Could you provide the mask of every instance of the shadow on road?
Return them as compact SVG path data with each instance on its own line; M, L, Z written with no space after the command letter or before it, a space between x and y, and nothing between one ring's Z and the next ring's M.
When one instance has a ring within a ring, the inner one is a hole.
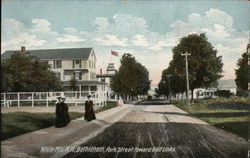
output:
M166 105L170 104L170 102L166 100L158 99L153 99L151 100L141 100L134 103L134 105Z
M76 153L72 152L63 157L65 158L74 157L74 158L79 157L89 158L96 157L111 158L115 157L124 158L137 157L150 158L154 157L163 158L186 158L190 157L203 158L212 158L210 157L218 158L222 157L231 158L243 158L247 157L247 142L243 139L209 125L194 124L186 123L141 123L119 122L108 128L101 134L90 140L86 143L81 145L83 147L105 147L103 148L111 147L116 148L120 147L127 148L136 147L140 148L163 147L170 147L175 148L175 151L165 152L84 152Z

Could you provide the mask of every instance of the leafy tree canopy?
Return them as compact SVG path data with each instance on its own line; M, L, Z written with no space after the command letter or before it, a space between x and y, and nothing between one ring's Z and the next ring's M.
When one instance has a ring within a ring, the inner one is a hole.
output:
M134 95L142 94L146 94L150 87L149 74L148 70L142 65L138 62L136 61L135 57L130 54L124 54L121 59L121 65L118 72L112 77L111 84L112 89L116 92L119 93Z
M3 60L1 64L1 68L2 74L1 75L2 83L1 81L2 91L7 92L19 92L46 91L54 91L61 90L62 88L60 80L55 76L54 72L50 71L48 63L42 62L37 58L28 54L28 52L20 52L22 53L17 53L13 54L10 58L4 61Z
M217 82L218 79L222 77L221 72L222 74L222 69L223 65L221 56L217 56L217 51L213 47L204 34L191 34L182 38L181 38L180 42L177 46L172 49L173 55L173 59L170 63L169 69L172 71L180 83L185 83L186 79L185 70L185 56L182 54L186 52L189 54L188 59L188 66L189 76L190 88L192 92L196 88L205 87L209 87ZM177 90L181 91L184 89L183 84Z
M245 53L243 53L241 58L238 59L237 65L237 69L235 71L236 77L235 81L239 91L247 91L248 87L248 83L249 77L248 79L249 73L248 71L250 67L248 64L248 55L246 51ZM249 49L250 45L249 47L250 44L249 43L247 48Z

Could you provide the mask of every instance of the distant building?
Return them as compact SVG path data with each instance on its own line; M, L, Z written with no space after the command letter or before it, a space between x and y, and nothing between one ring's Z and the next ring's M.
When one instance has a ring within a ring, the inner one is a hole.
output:
M215 88L210 88L206 89L202 88L197 88L199 89L194 89L194 98L215 98L215 94L214 93L218 90Z
M106 83L107 92L107 96L109 99L110 100L117 99L117 95L113 92L110 85L111 83L111 79L117 71L115 68L114 63L109 63L106 70L106 73L103 73L102 69L100 69L100 74L97 74L96 76L98 80L98 81Z
M155 96L156 94L155 88L150 88L147 93L149 96Z
M25 47L22 47L21 50L8 51L4 52L1 56L2 60L4 60L11 57L12 54L25 52L32 56L38 57L41 61L46 62L50 65L51 69L62 82L63 86L66 90L70 90L70 80L74 78L76 79L76 87L78 91L85 91L89 93L93 91L101 90L105 89L105 83L98 81L96 77L96 58L95 53L93 48L78 48L56 49L52 49L30 50L26 50Z
M234 80L219 80L218 82L217 89L220 90L229 90L231 93L236 94L237 90L237 86Z
M216 88L206 88L208 89L203 88L199 88L194 90L194 98L212 98L216 97L214 93L218 90L229 90L231 93L236 94L237 88L236 84L234 80L220 80L219 79L218 84Z

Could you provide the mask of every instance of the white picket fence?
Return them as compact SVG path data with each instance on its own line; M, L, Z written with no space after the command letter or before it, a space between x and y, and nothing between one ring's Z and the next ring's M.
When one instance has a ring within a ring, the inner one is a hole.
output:
M91 99L95 105L104 106L106 105L107 98L106 91L80 91L82 92L76 91L63 91L61 92L17 92L5 93L1 93L1 106L4 107L13 107L30 106L34 107L35 106L46 105L47 107L56 103L57 99L58 96L62 96L63 95L67 98L65 102L69 104L73 104L78 107L78 104L84 104L87 99L87 95L92 95Z

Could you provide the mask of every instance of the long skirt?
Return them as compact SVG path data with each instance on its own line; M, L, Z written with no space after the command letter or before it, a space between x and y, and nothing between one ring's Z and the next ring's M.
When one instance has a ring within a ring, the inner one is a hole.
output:
M86 109L85 107L85 114L84 119L88 121L90 121L96 119L95 113L94 112L93 107L89 108L91 107L87 107Z
M70 121L70 119L68 115L65 116L64 114L63 116L57 117L55 121L55 127L63 127L67 126Z

